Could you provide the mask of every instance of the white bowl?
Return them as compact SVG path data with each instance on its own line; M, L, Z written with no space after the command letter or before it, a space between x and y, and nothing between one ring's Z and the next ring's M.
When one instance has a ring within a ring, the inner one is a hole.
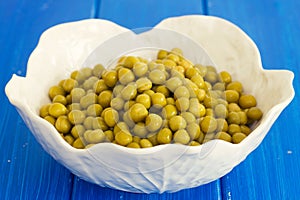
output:
M80 67L100 44L104 43L107 39L129 30L109 21L97 19L92 19L58 25L47 30L41 37L38 45L29 58L26 77L21 77L14 75L5 88L6 93L11 103L15 106L25 122L37 140L50 155L76 175L85 180L99 185L126 191L141 193L152 193L173 192L183 189L195 187L216 180L229 172L242 161L260 144L274 122L286 106L290 103L294 96L292 82L294 76L292 72L285 70L263 70L259 52L255 44L243 31L233 24L220 18L208 16L183 16L166 19L159 23L156 28L175 31L185 35L204 47L215 63L218 70L226 70L232 73L233 79L241 81L246 92L252 94L257 98L258 106L264 113L259 125L245 140L238 144L233 144L219 140L214 140L197 147L191 147L173 144L157 146L152 148L136 150L109 143L103 143L84 150L76 149L67 144L52 125L38 116L40 106L49 101L47 94L48 88L67 76L74 70Z

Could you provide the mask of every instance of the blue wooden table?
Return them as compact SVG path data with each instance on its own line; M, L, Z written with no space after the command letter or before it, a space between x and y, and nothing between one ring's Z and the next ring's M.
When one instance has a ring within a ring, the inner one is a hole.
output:
M0 0L0 147L0 199L137 199L141 200L172 199L294 199L300 199L300 127L299 123L300 115L300 78L300 1L294 0L257 0L247 1L233 0L229 1L215 0L151 0L147 1L137 0L64 0L60 1L44 0ZM188 14L198 14L219 16L231 21L242 28L256 43L261 53L264 69L288 69L295 73L294 85L296 94L294 99L291 103L281 114L260 146L246 158L247 159L222 178L206 185L191 189L187 189L176 193L153 194L149 195L128 193L107 188L103 188L79 179L48 155L36 141L4 94L4 87L13 74L26 76L26 65L29 55L35 47L42 32L48 28L59 23L91 18L100 18L107 19L129 28L148 27L153 26L166 17L185 15Z

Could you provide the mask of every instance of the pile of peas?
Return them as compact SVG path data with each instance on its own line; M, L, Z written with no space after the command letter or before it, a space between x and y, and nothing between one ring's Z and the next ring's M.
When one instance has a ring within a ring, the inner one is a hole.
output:
M218 73L214 67L197 64L193 64L183 57L182 50L175 48L170 51L159 50L155 60L149 61L141 57L127 56L121 57L114 69L105 69L100 63L92 68L84 68L72 72L70 77L61 81L49 89L49 96L52 102L40 107L40 116L52 124L66 141L75 148L87 148L97 143L110 142L132 148L145 148L163 144L175 143L194 146L200 145L214 139L219 139L234 143L239 143L252 132L251 125L261 119L263 113L257 106L256 98L252 95L244 93L242 84L237 81L233 81L231 75L225 71Z

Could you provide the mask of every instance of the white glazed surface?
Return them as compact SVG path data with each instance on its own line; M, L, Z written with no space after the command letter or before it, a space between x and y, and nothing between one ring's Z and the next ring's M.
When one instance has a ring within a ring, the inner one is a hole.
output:
M47 95L48 88L68 76L73 70L78 69L95 48L112 36L128 31L127 29L106 20L92 19L58 25L49 29L42 35L38 45L30 57L28 64L26 77L19 77L14 75L7 85L5 90L10 102L14 105L37 140L50 155L76 175L85 180L99 185L126 191L142 193L151 193L174 192L180 190L199 186L217 179L228 173L259 145L268 132L274 122L285 107L290 103L294 96L292 82L294 76L292 72L284 70L264 70L262 66L259 51L250 38L240 29L228 21L215 17L197 15L168 18L155 26L161 29L167 29L177 31L192 39L204 47L216 64L218 70L228 70L232 75L234 79L242 82L246 92L254 95L257 99L258 105L265 113L258 127L240 144L233 144L218 140L214 140L197 147L189 147L181 145L164 145L146 149L136 150L108 143L96 145L86 150L75 149L67 144L61 137L53 126L38 116L39 107L49 101Z

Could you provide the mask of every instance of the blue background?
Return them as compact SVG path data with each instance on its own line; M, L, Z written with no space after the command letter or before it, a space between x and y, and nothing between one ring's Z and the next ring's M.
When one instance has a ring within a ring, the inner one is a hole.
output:
M300 108L299 95L300 33L300 1L294 0L254 0L250 1L242 0L163 0L159 1L123 0L114 1L106 0L65 0L60 1L46 0L40 1L12 0L8 1L0 0L0 7L0 170L0 199L134 199L145 200L168 199L271 199L300 199L300 143L299 112ZM291 103L281 114L260 146L253 152L239 165L228 174L216 181L199 187L169 194L134 194L97 186L79 179L49 156L36 141L17 113L15 108L9 103L4 91L4 87L13 74L26 76L26 65L29 56L35 47L42 32L52 26L60 23L90 18L97 18L108 19L128 28L150 27L167 17L184 15L189 14L198 14L218 16L226 19L241 27L256 43L260 51L264 68L269 69L285 69L293 71L295 75L294 85L296 94L294 99Z

